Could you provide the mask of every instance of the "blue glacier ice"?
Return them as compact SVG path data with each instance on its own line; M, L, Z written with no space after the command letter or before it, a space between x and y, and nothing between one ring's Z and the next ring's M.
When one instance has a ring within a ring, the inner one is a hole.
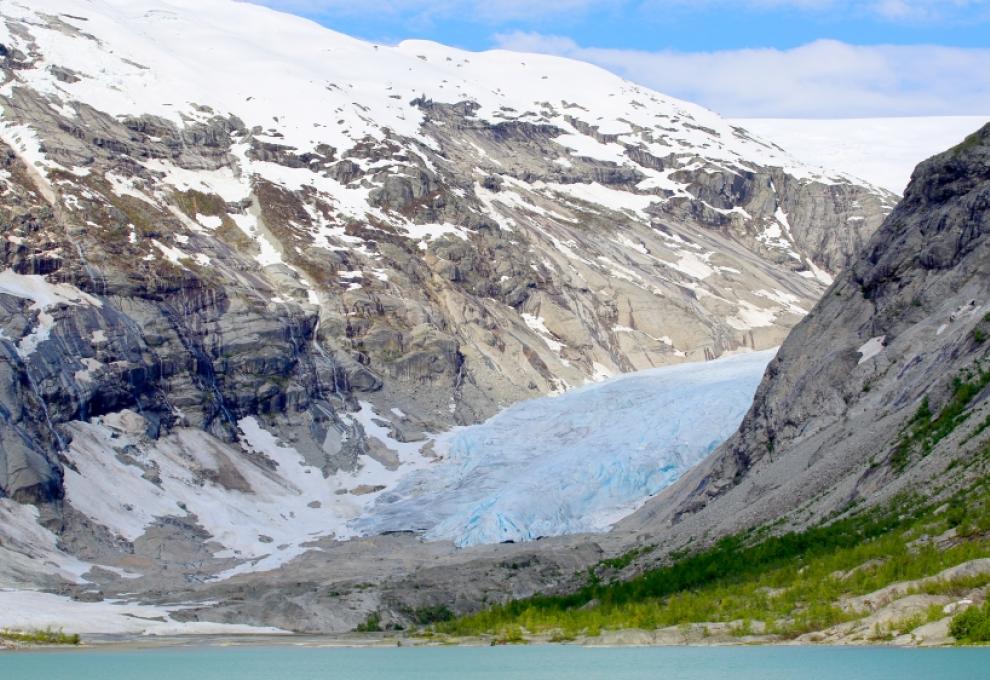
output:
M413 472L378 499L370 511L351 525L365 534L414 529L429 539L448 539L460 546L604 530L670 484L703 459L735 431L749 407L773 351L732 356L715 361L660 368L622 376L555 396L518 403L483 423L454 430L439 437L435 447L442 459L428 468Z

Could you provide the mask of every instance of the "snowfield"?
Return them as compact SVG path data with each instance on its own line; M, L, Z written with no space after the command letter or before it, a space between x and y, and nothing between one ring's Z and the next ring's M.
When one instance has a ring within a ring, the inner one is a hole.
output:
M65 596L34 591L0 590L0 629L29 630L53 628L62 630L66 633L142 635L151 636L196 635L240 635L253 634L276 635L289 633L278 628L193 621L186 622L173 620L171 614L194 605L153 606L116 601L80 602Z
M734 122L775 143L808 163L845 172L902 195L916 164L959 143L990 120L988 115L897 118L813 120L807 119L739 119Z
M505 51L470 52L426 41L407 40L395 46L376 45L329 30L309 20L230 0L45 0L45 14L61 16L61 29L35 27L44 62L0 88L0 94L11 96L14 87L22 84L66 102L82 102L115 116L154 115L183 126L219 115L235 115L251 127L260 126L260 137L303 151L315 151L324 143L343 153L361 142L403 135L433 149L437 142L420 132L424 114L408 103L421 95L439 101L471 101L479 105L474 116L493 123L522 119L551 123L565 132L557 139L563 160L575 153L629 165L620 143L600 144L575 126L588 125L620 142L641 143L641 130L654 130L655 138L643 147L658 157L704 151L706 159L731 168L752 164L781 167L794 176L826 182L858 180L842 173L807 166L779 148L752 137L708 109L643 88L590 64L553 56ZM337 198L337 209L358 217L376 213L367 203L367 191L349 191L335 181L308 171L250 159L241 153L242 176L194 174L155 158L145 166L162 173L176 188L205 190L235 202L250 194L250 177L256 174L290 189L310 185ZM30 129L0 124L0 137L36 166L57 169ZM29 3L3 2L4 15L38 25L37 10ZM75 83L62 82L46 64L91 64ZM0 23L0 44L20 46L20 39ZM672 184L663 171L646 173L660 184ZM505 86L505 73L513 73L511 87ZM122 194L135 191L121 185Z
M168 436L152 442L138 434L147 426L140 415L127 411L71 426L72 442L66 456L71 463L65 474L66 496L72 506L126 540L135 541L160 519L172 516L195 517L208 533L217 549L213 556L241 560L239 565L217 576L220 580L244 573L275 569L306 551L305 543L325 536L345 540L357 534L346 523L362 515L374 500L374 493L356 494L348 490L387 488L431 461L418 453L425 443L395 442L386 429L374 423L370 405L362 404L362 410L352 415L379 444L397 452L399 463L392 471L369 457L358 471L337 473L326 479L320 470L309 465L296 449L281 443L252 416L238 421L244 437L241 446L221 442L196 429L178 428ZM74 574L85 574L89 566L75 567Z
M458 429L439 437L434 444L442 460L427 470L412 473L379 498L368 514L351 524L367 532L410 530L424 532L428 539L449 539L461 546L603 530L638 507L708 455L739 427L774 350L730 357L701 364L685 364L621 376L559 395L519 403L481 424Z

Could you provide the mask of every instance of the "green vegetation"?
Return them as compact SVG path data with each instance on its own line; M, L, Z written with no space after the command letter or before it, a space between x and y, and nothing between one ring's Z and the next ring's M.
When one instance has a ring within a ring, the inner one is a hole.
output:
M436 606L419 608L413 611L412 619L419 625L429 625L449 621L455 617L453 613L448 607L441 605Z
M504 627L496 638L492 640L492 645L525 644L527 643L522 630L518 625Z
M919 448L923 456L928 455L935 446L954 431L969 415L966 411L968 405L990 382L990 371L985 370L978 364L975 369L953 379L952 395L937 417L934 418L927 395L923 400L907 427L891 460L892 467L900 473L910 461L913 453Z
M990 642L990 601L984 603L982 607L970 607L954 617L950 625L950 633L961 643L966 644Z
M990 427L990 414L985 419L979 423L974 431L970 433L964 441L964 443L968 442L980 435Z
M966 151L973 149L984 143L984 138L987 133L987 125L983 128L967 136L961 143L950 149L950 153L955 157Z
M599 562L598 567L604 569L610 569L619 571L629 566L638 557L651 551L654 546L643 546L629 551L621 556L614 558L606 559Z
M173 199L176 204L186 215L195 220L198 214L223 217L228 213L227 205L219 195L205 193L191 189L184 192L173 192Z
M196 221L199 215L211 216L220 218L221 224L214 232L220 239L241 251L250 252L257 247L247 234L237 226L228 213L228 207L224 200L217 194L208 194L191 189L183 192L173 192L172 198L175 205L192 220ZM186 266L194 264L190 262Z
M990 336L990 328L987 326L990 325L990 313L984 315L976 327L970 333L976 344L983 344Z
M925 612L921 612L892 621L884 625L876 625L871 636L873 640L889 641L904 631L912 631L921 626L944 618L943 606L932 605Z
M0 630L0 639L28 644L49 645L80 645L80 636L77 634L66 634L60 629L57 630L50 627L45 629L25 631L6 630L6 629Z
M759 621L767 633L789 638L861 618L867 613L842 604L844 599L865 595L896 582L919 580L966 561L990 556L990 482L990 477L936 510L915 498L902 498L888 506L800 532L772 536L764 529L726 538L700 552L673 556L673 563L626 581L603 582L602 571L628 565L636 556L604 561L589 572L585 587L567 595L539 596L510 602L470 616L433 625L432 632L453 635L492 635L498 641L515 639L517 629L526 634L542 634L559 641L597 634L603 629L639 628L652 629L696 623L731 623L735 635L748 635ZM990 574L949 581L931 581L917 587L914 592L935 595L960 595L990 583ZM877 632L878 639L941 618L940 609L933 606L929 611ZM946 547L929 539L954 528L958 541Z
M381 615L377 612L373 612L367 617L366 621L358 625L355 629L356 632L382 632L381 623Z

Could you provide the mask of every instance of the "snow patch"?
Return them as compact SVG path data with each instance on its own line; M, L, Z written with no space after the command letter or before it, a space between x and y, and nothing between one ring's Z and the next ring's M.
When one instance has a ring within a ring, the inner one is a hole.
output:
M873 358L882 352L885 347L886 336L877 336L869 340L856 351L862 355L858 362L860 365Z
M538 334L552 351L559 354L565 345L558 340L545 325L545 321L540 317L527 313L521 313L520 316L529 328Z
M558 193L619 212L627 211L642 219L649 219L645 211L651 204L657 201L657 197L651 195L637 194L607 187L597 183L582 184L584 183L571 184L546 183L539 182L534 184L534 188L545 188Z
M0 628L19 630L27 630L51 628L60 629L67 633L94 634L121 634L159 636L192 635L290 634L279 628L205 622L182 622L172 618L173 613L196 606L195 604L183 605L157 606L115 601L93 602L79 602L68 597L43 592L22 590L0 590Z
M93 566L65 553L58 547L57 538L53 533L39 524L40 513L37 507L19 503L7 498L0 498L0 588L20 585L26 575L48 574L76 583L85 582L83 577ZM0 619L0 630L4 625Z
M448 224L410 224L403 226L409 237L415 241L429 241L444 236L454 236L463 240L468 240L470 233L467 229L456 225Z
M665 262L664 263L694 279L703 280L707 278L715 273L715 269L707 263L707 258L712 254L699 255L695 253L687 252L682 252L678 254L678 259L675 263Z
M737 330L745 331L757 328L771 326L775 322L777 314L773 311L759 307L745 300L738 300L739 307L734 315L726 319L726 323L731 327Z
M84 305L102 307L101 301L71 285L63 283L55 284L49 282L41 275L21 275L9 269L0 272L0 293L34 301L29 308L38 313L37 327L28 335L22 338L18 346L18 353L23 357L27 357L34 353L38 346L49 338L56 319L48 312L62 304L73 306Z
M223 222L222 218L218 216L210 215L196 214L196 221L205 228L212 230L218 229L222 226Z

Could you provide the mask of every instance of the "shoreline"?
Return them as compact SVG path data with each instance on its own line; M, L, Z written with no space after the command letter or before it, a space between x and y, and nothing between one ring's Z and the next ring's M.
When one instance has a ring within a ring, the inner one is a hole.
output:
M638 629L624 629L601 636L562 641L539 637L512 643L499 641L494 637L437 638L382 634L377 636L362 634L318 635L303 634L259 635L108 636L104 635L84 636L80 645L31 644L17 643L0 646L0 654L41 652L56 653L207 648L282 648L293 647L315 649L373 649L463 647L471 648L490 647L564 646L588 648L632 648L771 647L825 647L842 648L865 647L900 649L944 649L961 647L952 641L936 644L899 644L894 641L817 642L797 639L786 640L763 636L730 637L714 636L708 639L675 642L671 641L645 640L657 632Z

